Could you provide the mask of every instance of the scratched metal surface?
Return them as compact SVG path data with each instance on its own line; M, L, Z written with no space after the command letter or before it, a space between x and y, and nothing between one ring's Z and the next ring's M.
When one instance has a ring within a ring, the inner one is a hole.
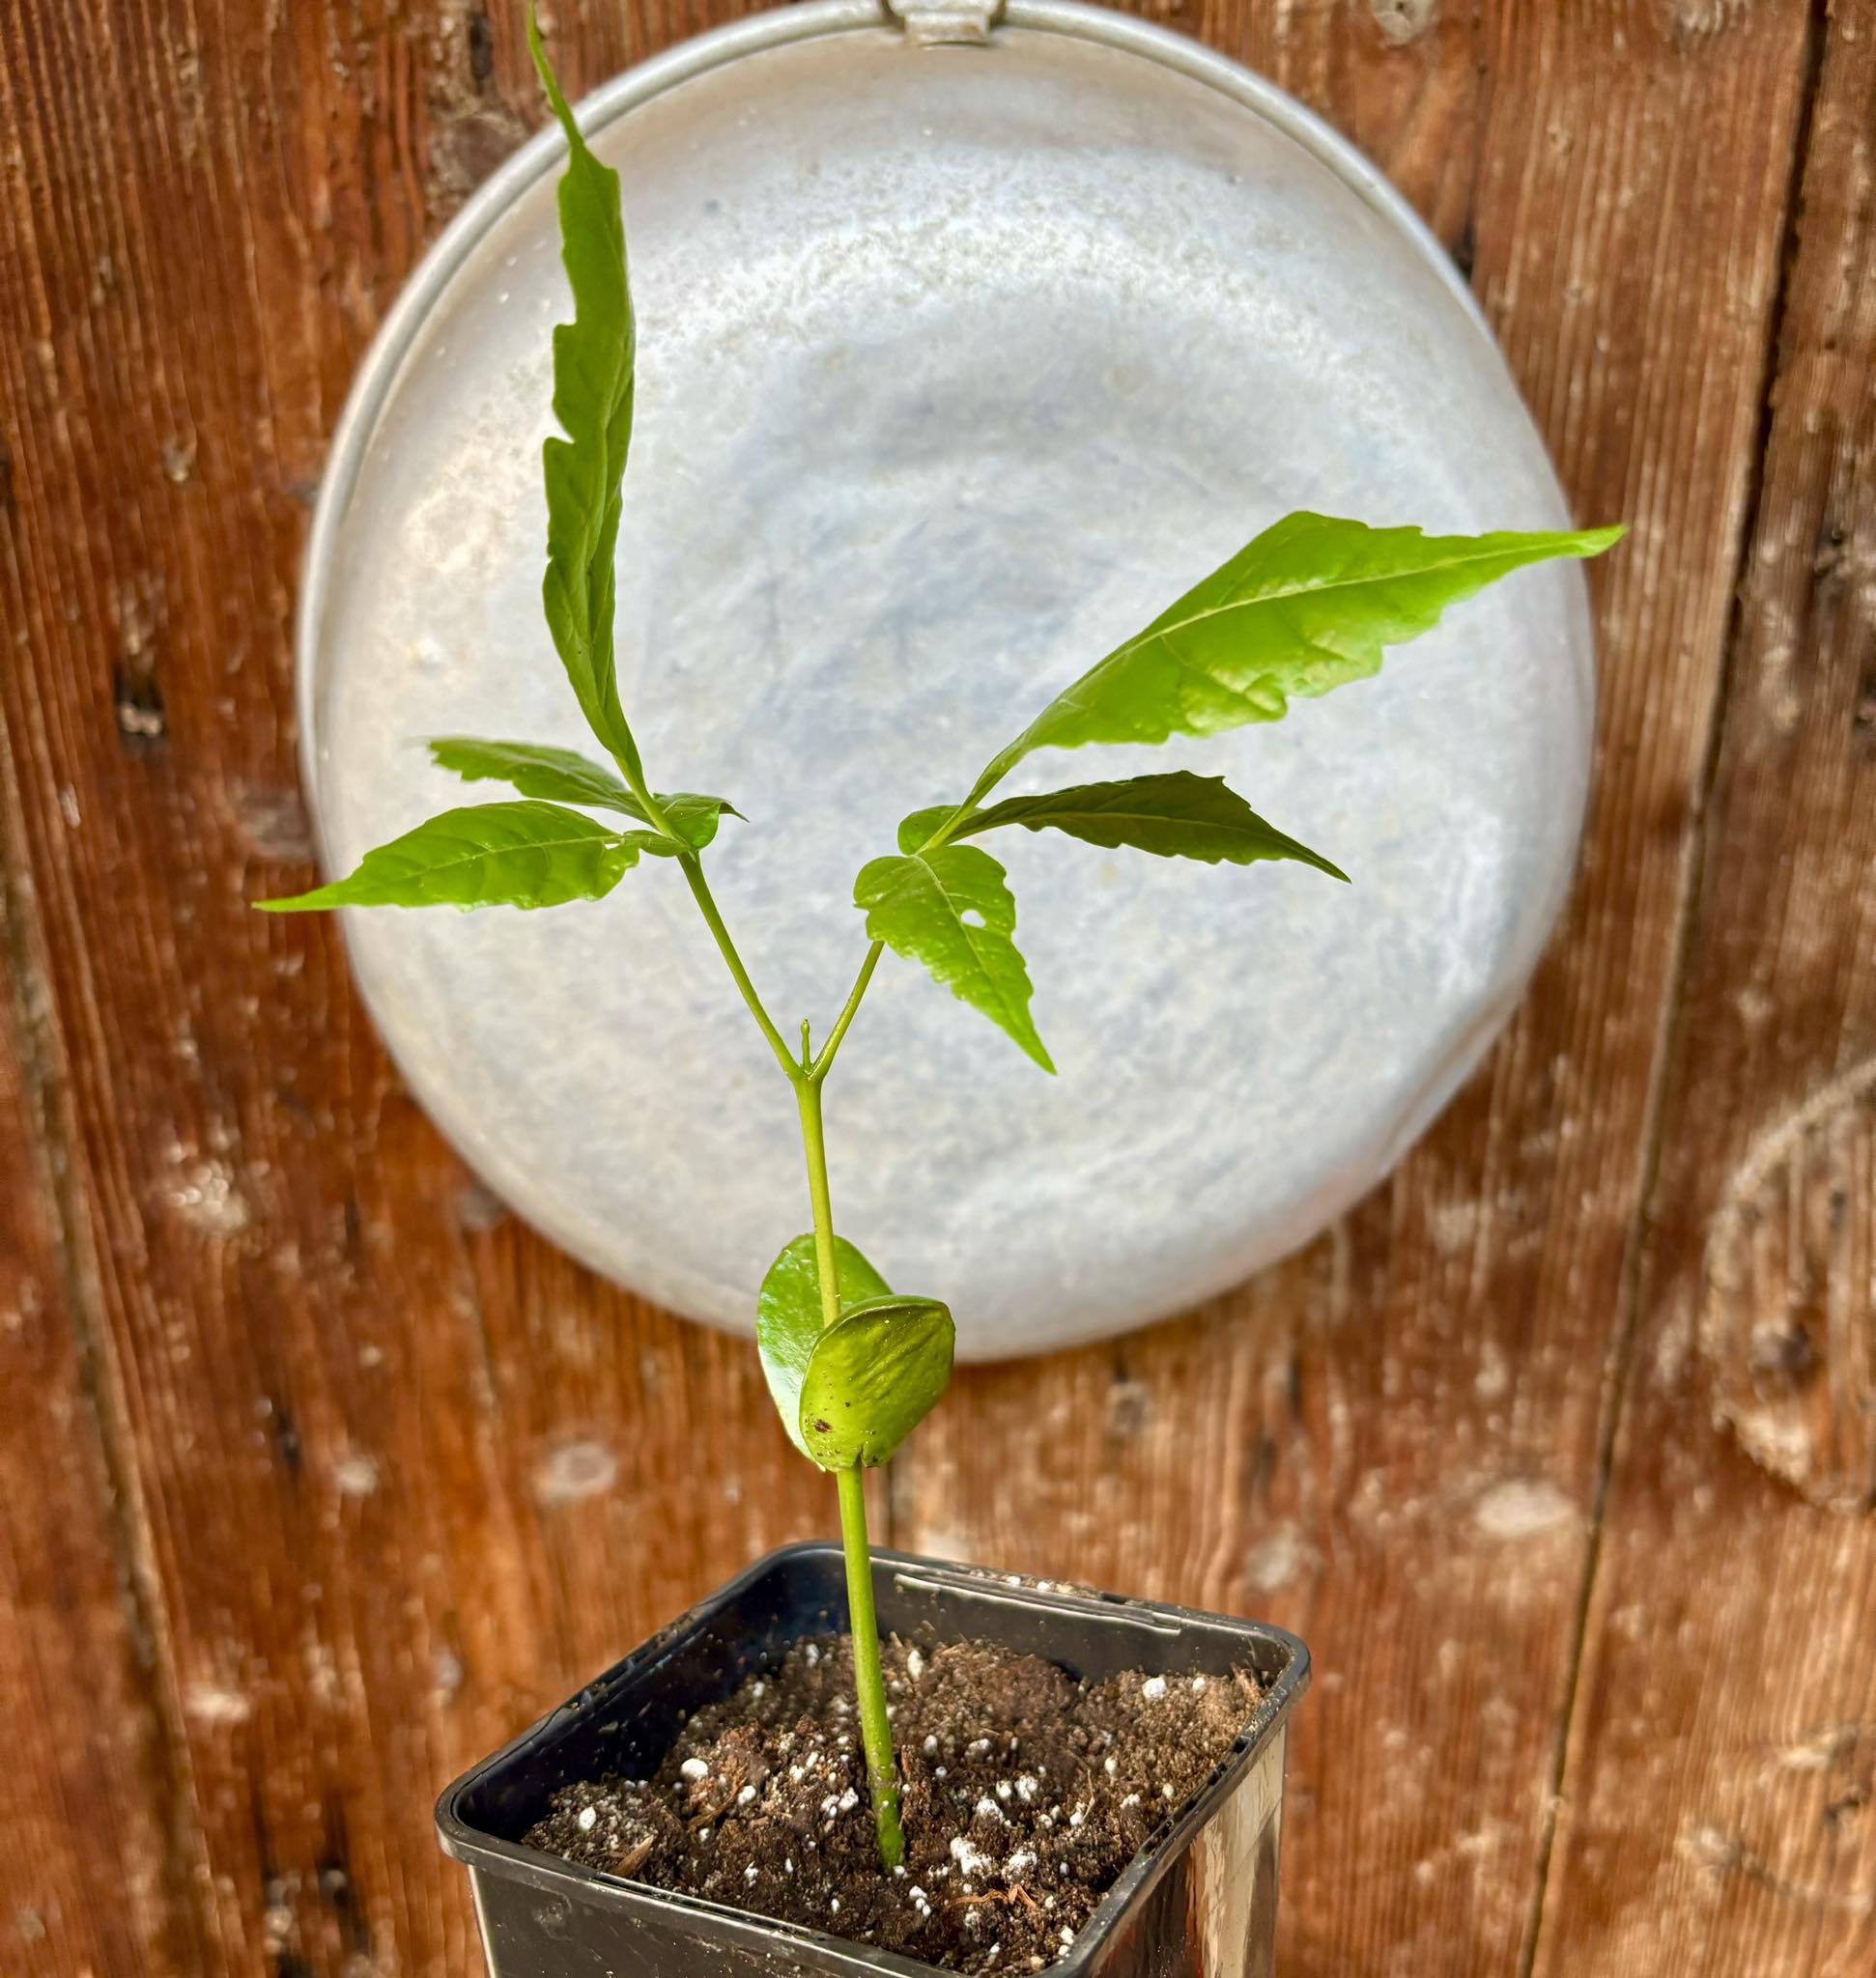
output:
M777 1019L829 1022L864 946L850 881L907 808L951 795L1047 696L1256 530L1293 506L1451 529L1563 523L1556 483L1495 351L1437 251L1355 155L1240 69L1171 37L1077 7L1016 9L986 48L919 49L839 0L751 22L620 80L587 104L597 150L623 174L640 317L640 408L618 565L622 689L657 783L723 792L749 814L712 851L713 882ZM1515 1002L1566 887L1583 798L1593 694L1584 589L1575 569L1522 574L1360 686L1214 743L1040 757L1012 789L1178 765L1229 776L1262 811L1345 865L1348 890L1300 867L1213 871L1031 838L1002 843L1055 1081L913 969L888 959L828 1092L836 1218L895 1284L949 1297L966 1357L996 1357L1107 1334L1194 1304L1306 1239L1383 1174L1470 1068ZM792 1106L670 871L640 869L606 903L539 915L352 915L350 948L365 999L415 1092L488 1183L556 1241L665 1306L747 1328L761 1269L807 1218ZM549 325L566 311L552 214L553 149L530 146L466 209L379 341L332 459L309 561L299 657L309 782L330 868L466 794L423 762L417 737L459 730L581 746L580 720L540 621L539 442L549 429Z

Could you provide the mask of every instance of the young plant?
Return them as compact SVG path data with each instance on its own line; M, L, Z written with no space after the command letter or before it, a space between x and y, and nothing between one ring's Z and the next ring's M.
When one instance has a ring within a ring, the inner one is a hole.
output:
M846 1565L860 1716L881 1861L891 1869L902 1855L898 1785L881 1674L862 1483L864 1469L885 1463L942 1396L952 1371L953 1330L949 1309L933 1297L897 1293L834 1225L823 1135L822 1091L886 948L914 962L1002 1029L1044 1072L1055 1070L1031 1015L1031 988L1005 869L981 841L1010 827L1215 864L1288 859L1344 879L1336 865L1265 821L1221 779L1178 770L989 801L1009 774L1037 751L1209 735L1283 716L1293 695L1315 695L1378 671L1384 650L1431 630L1445 608L1525 565L1603 551L1620 529L1437 537L1301 512L1275 523L1061 692L978 775L960 801L915 811L898 827L896 850L865 863L853 889L868 940L843 1005L816 1050L807 1021L792 1045L764 1005L710 891L703 858L732 805L723 797L655 791L621 702L613 639L614 554L633 413L635 341L618 179L588 151L529 17L529 48L569 151L557 209L575 318L554 330L554 413L563 432L543 448L549 541L542 601L554 646L605 763L546 744L450 737L430 744L435 762L467 780L507 783L516 798L447 810L368 853L350 877L264 906L277 912L375 906L546 907L605 896L643 859L668 863L687 887L798 1108L812 1229L784 1244L756 1294L759 1359L783 1426L799 1452L836 1478Z

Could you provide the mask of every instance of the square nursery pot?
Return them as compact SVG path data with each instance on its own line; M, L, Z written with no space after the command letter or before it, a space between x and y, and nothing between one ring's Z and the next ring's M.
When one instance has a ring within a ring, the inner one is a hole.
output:
M774 1665L796 1639L847 1627L841 1550L825 1541L782 1549L757 1562L444 1792L437 1809L441 1847L469 1869L491 1978L690 1978L690 1974L829 1974L829 1978L920 1977L934 1967L819 1932L593 1872L522 1843L558 1786L610 1772L648 1776L695 1710L727 1696L747 1675ZM1167 1819L1100 1902L1071 1947L1047 1970L1064 1978L1262 1978L1272 1972L1287 1720L1309 1679L1306 1648L1278 1628L970 1568L881 1552L874 1557L880 1627L910 1639L981 1637L1094 1680L1132 1669L1172 1677L1226 1674L1248 1663L1265 1686L1234 1747L1200 1793Z

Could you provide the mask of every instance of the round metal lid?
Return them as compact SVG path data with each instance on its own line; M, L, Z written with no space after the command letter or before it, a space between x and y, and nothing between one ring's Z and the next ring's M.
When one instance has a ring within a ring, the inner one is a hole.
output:
M918 48L869 6L835 0L767 14L688 44L596 92L580 112L598 153L622 172L640 321L639 411L618 560L621 689L657 784L723 792L748 813L711 850L712 883L777 1020L830 1022L865 945L850 882L909 807L948 797L1060 687L1276 516L1296 506L1449 531L1567 523L1544 450L1461 283L1407 208L1347 146L1271 85L1177 37L1079 5L1011 5L986 46ZM1348 889L1303 867L1205 868L1010 833L1003 844L1054 1081L920 973L888 957L827 1091L836 1219L895 1285L949 1299L965 1357L996 1357L1108 1334L1200 1301L1309 1237L1380 1177L1473 1065L1520 994L1566 888L1588 774L1592 690L1585 591L1576 566L1549 565L1488 592L1370 681L1214 742L1034 758L1010 789L1182 766L1227 775L1261 811L1347 868ZM413 1091L490 1186L578 1257L681 1314L749 1330L761 1271L808 1217L793 1107L673 873L648 862L602 904L543 914L350 914L347 930L360 989ZM437 244L383 330L342 422L316 516L298 633L305 771L329 870L465 794L417 746L440 731L590 746L539 615L552 324L567 312L552 199L560 145L544 132L484 187Z

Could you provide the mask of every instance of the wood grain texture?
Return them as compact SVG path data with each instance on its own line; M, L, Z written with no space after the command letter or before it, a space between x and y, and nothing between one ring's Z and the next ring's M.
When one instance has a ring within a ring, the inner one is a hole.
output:
M1787 1971L1848 1978L1876 1969L1876 17L1838 8L1824 47L1778 345L1760 495L1743 589L1668 1087L1634 1349L1630 1360L1546 1915L1544 1973L1693 1969L1720 1978Z
M334 927L284 928L245 903L305 868L308 836L293 772L288 621L308 494L344 387L382 309L438 220L522 117L500 109L468 10L100 5L14 14L0 117L19 147L7 180L7 609L24 656L0 687L20 820L8 838L49 987L43 1045L70 1101L46 1157L66 1170L75 1237L98 1260L77 1325L96 1344L86 1393L126 1494L118 1507L130 1582L148 1590L154 1736L175 1764L148 1794L130 1767L115 1788L183 1867L184 1920L149 1936L148 1971L466 1972L475 1961L465 1888L435 1849L429 1804L439 1785L758 1549L824 1524L820 1481L789 1455L748 1350L679 1325L595 1283L495 1213L406 1096L355 1007ZM85 1858L87 1829L114 1817L94 1762L93 1802L39 1807L31 1851L0 1852L0 1920L37 1913L32 1969L69 1974L94 1954L63 1885L75 1876L107 1907L111 1862ZM741 1452L734 1469L688 1480L699 1439ZM129 1974L132 1907L96 1962ZM630 52L594 36L587 75Z
M0 1824L14 1875L0 1918L0 1968L37 1973L131 1971L153 1952L161 1969L194 1961L186 1862L163 1820L168 1763L152 1701L153 1660L139 1595L128 1583L115 1498L83 1364L90 1343L75 1319L90 1260L72 1254L62 1175L50 1160L63 1095L45 1047L43 958L32 951L30 900L10 872L0 892L0 945L14 995L0 1008L0 1201L5 1202L5 1243L0 1245L0 1387L10 1416L0 1451ZM19 825L14 791L0 756L0 814L11 839ZM81 1833L94 1836L89 1851L73 1844Z
M1855 1798L1876 1749L1867 1519L1844 1510L1869 1448L1855 1287L1869 1262L1868 927L1869 568L1867 397L1868 11L1840 6L1831 44L1800 0L1589 0L1561 10L1435 0L1209 0L1149 11L1271 73L1355 136L1469 267L1582 515L1632 519L1633 541L1595 576L1604 663L1601 774L1581 884L1529 1004L1486 1067L1397 1178L1309 1252L1196 1316L1115 1347L968 1375L895 1468L897 1541L1267 1615L1311 1638L1322 1673L1293 1748L1285 1973L1605 1973L1646 1949L1649 1968L1789 1973L1867 1969L1868 1841ZM288 623L311 490L351 373L416 254L537 115L513 10L454 0L0 0L0 704L12 1027L0 1031L0 1369L33 1405L5 1410L0 1722L20 1758L0 1786L0 1972L359 1978L477 1969L465 1891L430 1840L429 1797L451 1773L762 1547L831 1523L819 1480L789 1455L749 1352L601 1286L498 1211L416 1113L355 1007L332 928L250 915L245 900L304 870L308 834L293 769ZM549 22L572 88L746 8L557 0ZM1650 1736L1619 1673L1640 1643L1674 1732ZM1767 1651L1794 1611L1813 1662L1772 1688ZM1778 299L1795 174L1809 131L1801 250ZM1721 1615L1695 1609L1736 1545L1743 1589ZM1727 670L1733 592L1749 525L1752 583ZM1779 409L1758 475L1776 338ZM1573 1702L1564 1817L1549 1826Z
M1535 1949L1534 1907L1602 1473L1603 1372L1620 1344L1650 1120L1651 1070L1665 1024L1755 451L1808 41L1801 11L1745 10L1697 34L1655 7L1486 10L1475 46L1489 61L1467 220L1476 283L1582 518L1629 518L1633 536L1594 576L1603 665L1599 773L1580 880L1561 934L1509 1036L1396 1178L1314 1250L1189 1322L1046 1364L968 1372L900 1467L902 1541L1270 1617L1311 1641L1321 1676L1295 1740L1285 1876L1284 1969L1291 1974L1515 1972ZM1044 1425L1039 1457L1011 1460L1035 1420ZM1436 202L1451 168L1409 188Z

